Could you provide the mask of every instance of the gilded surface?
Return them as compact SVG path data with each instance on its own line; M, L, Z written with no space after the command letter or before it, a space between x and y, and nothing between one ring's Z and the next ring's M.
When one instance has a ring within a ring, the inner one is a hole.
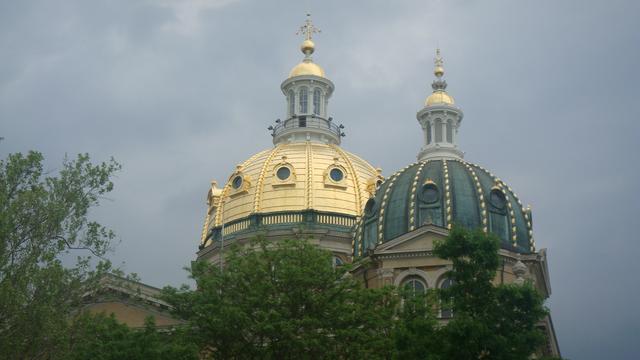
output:
M360 158L333 145L310 142L282 144L272 149L258 153L240 165L236 171L230 176L222 191L220 203L216 212L215 223L217 225L245 217L253 213L263 213L283 211L295 211L309 209L359 216L368 197L366 190L367 182L379 175L376 169ZM330 186L326 182L325 174L333 166L344 170L344 179ZM232 188L231 181L238 175L254 181L240 192ZM285 181L286 186L282 186L283 180L277 178L278 165L291 167L291 178Z
M292 77L306 75L313 75L321 77L325 77L325 73L323 69L317 64L313 62L309 61L303 61L294 67L291 71L289 75L290 79Z
M429 106L433 105L442 104L453 105L454 103L454 99L447 92L443 91L434 91L430 96L429 95L425 101L425 105Z

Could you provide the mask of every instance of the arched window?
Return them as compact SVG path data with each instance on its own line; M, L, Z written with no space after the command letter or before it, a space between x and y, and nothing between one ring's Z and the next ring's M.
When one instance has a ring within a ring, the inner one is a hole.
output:
M293 90L289 90L289 96L288 94L289 100L289 115L292 116L295 114L295 94Z
M443 318L451 318L453 315L453 310L449 307L451 306L441 306L440 311L440 317ZM453 283L452 279L446 278L441 282L440 287L442 289L446 289L450 287Z
M413 295L420 294L425 294L427 287L426 283L421 277L417 276L411 276L407 278L402 282L402 287L407 290Z
M313 94L313 113L317 115L320 115L321 97L321 92L320 88L315 88Z
M432 129L431 122L427 122L426 133L427 131L427 144L430 144L432 141Z
M344 263L340 257L334 255L332 263L334 268L337 267L344 265Z
M299 91L299 109L301 114L306 114L308 111L308 91L306 87L302 87Z
M438 119L436 119L435 128L435 142L438 143L442 142L443 140L443 133L442 135L443 127L442 120Z
M488 199L489 207L488 205L489 214L488 218L489 222L489 227L492 232L505 242L509 242L509 237L510 229L508 216L507 199L505 195L501 189L494 187L489 194Z
M454 141L452 140L453 136L452 121L450 120L448 120L446 124L446 140L448 143L452 143Z

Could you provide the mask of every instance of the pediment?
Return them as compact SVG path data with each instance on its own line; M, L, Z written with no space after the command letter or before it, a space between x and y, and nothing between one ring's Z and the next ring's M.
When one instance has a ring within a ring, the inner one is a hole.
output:
M431 251L435 240L444 239L448 234L448 230L446 229L431 225L427 225L419 228L411 232L402 235L377 247L374 252L375 255L393 254L402 253L420 252Z

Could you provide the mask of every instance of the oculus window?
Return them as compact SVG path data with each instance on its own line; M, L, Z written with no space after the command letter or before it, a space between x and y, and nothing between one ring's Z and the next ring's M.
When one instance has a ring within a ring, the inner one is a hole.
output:
M331 179L336 182L339 182L343 180L344 178L344 174L341 169L336 168L332 168L334 169L331 169L329 174Z
M282 166L276 171L276 175L278 179L283 181L288 179L291 175L291 171L288 167L284 166Z
M242 176L238 175L234 177L232 181L232 186L234 189L238 189L242 186L243 180Z

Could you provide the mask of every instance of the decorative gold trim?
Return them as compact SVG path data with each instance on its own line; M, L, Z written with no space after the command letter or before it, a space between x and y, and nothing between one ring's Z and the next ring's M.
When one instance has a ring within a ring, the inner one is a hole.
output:
M274 149L273 148L267 158L263 164L258 180L256 187L256 193L254 199L254 210L253 208L254 214L260 210L262 203L262 195L264 191L264 181L267 169L273 158L281 149L283 145L277 145Z
M464 164L468 171L471 173L476 189L477 196L479 197L480 211L482 222L482 227L484 232L487 233L489 232L488 225L488 215L486 209L486 205L484 199L484 193L478 177L471 165L469 163L460 161L460 162Z
M389 194L395 183L396 179L410 167L415 165L415 163L409 165L392 175L389 180L389 184L385 190L381 204L380 209L380 214L378 220L378 244L381 244L384 237L383 231L384 229L384 219L385 221L384 215L387 201Z
M418 180L422 173L422 170L429 160L425 161L421 161L419 166L414 177L414 180L412 184L411 191L409 206L409 231L412 231L416 229L415 222L415 218L416 196ZM428 182L435 184L431 179L426 179L425 184L430 183Z
M384 178L381 174L382 170L380 168L376 168L376 176L372 177L367 180L367 183L365 191L369 194L369 198L375 197L375 195L379 187L378 183L382 184L383 181L384 183Z
M296 172L294 167L291 163L287 161L287 156L283 155L280 162L273 166L272 170L272 174L274 181L272 184L272 187L277 188L277 187L288 186L290 187L295 186L297 177ZM286 168L290 171L289 177L283 180L279 178L277 172L282 168Z
M229 197L228 193L231 186L230 181L227 181L222 191L220 198L220 203L216 212L215 221L215 226L221 225L221 217L224 210L225 201L225 197ZM254 155L241 164L240 167L243 167L247 164L251 163L254 159L270 150L265 150Z
M305 202L308 209L312 208L313 204L313 199L312 195L313 187L313 173L312 175L313 167L312 161L313 157L313 151L311 143L307 141L306 145L307 167L306 171L307 171L306 187L305 192L306 200Z
M445 190L446 226L448 229L452 229L452 219L451 196L449 176L447 160L443 158L442 162L443 166L443 172L445 183Z
M517 200L515 195L510 188L506 192L504 188L508 188L505 183L494 175L489 171L478 165L472 164L474 166L485 172L494 180L494 184L491 189L500 191L505 197L506 202L509 216L508 217L508 221L511 225L510 229L512 246L517 247L517 242L518 238L517 233L517 229L515 217L515 213L511 204L510 193Z
M361 191L358 177L357 177L354 166L351 161L348 155L338 146L331 144L330 146L337 152L339 153L346 163L348 169L351 174L351 178L353 179L355 194L356 204L359 204L357 211L357 216L361 216L362 214L364 204L361 198ZM346 175L344 180L346 182Z

